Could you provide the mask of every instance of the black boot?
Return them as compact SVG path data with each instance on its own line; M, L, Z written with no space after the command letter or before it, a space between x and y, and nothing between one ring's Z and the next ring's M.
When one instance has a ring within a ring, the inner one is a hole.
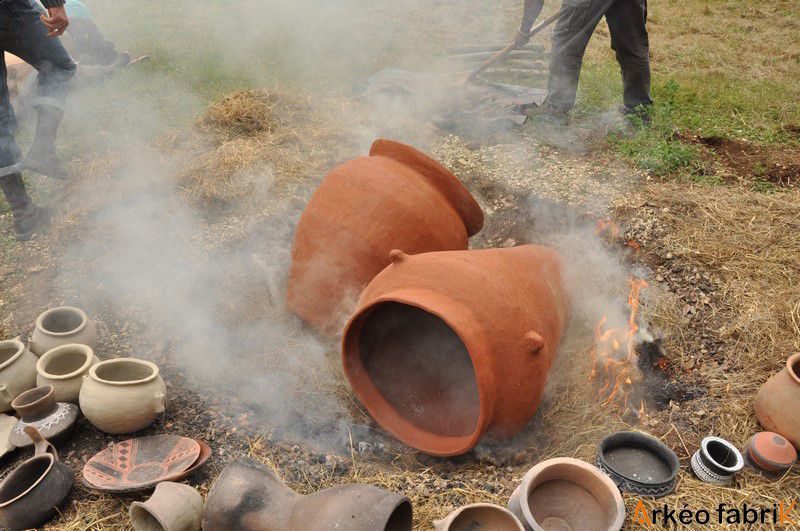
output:
M37 109L38 116L33 144L22 163L23 168L57 179L66 179L68 174L55 150L55 141L59 125L63 116L63 111L51 105L39 105Z
M14 230L14 237L19 241L28 241L35 232L41 232L49 226L51 215L49 209L38 206L32 202L26 191L24 183L20 174L14 173L0 178L0 186L12 210Z

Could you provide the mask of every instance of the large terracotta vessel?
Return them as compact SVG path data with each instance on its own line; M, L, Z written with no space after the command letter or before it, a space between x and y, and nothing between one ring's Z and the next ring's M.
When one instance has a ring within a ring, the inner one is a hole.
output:
M372 486L359 484L341 485L303 496L290 489L279 480L272 471L252 461L239 461L226 466L214 482L207 496L202 525L203 530L272 531L329 531L336 530L359 531L410 531L412 527L412 509L410 501L402 495Z
M80 409L91 423L103 432L114 434L122 434L135 432L150 425L165 408L166 386L159 373L159 368L151 362L133 358L120 358L100 362L90 368L80 389L79 400Z
M29 345L31 351L39 356L52 349L61 345L76 343L94 347L98 337L98 331L96 322L90 319L84 311L74 307L64 306L50 309L44 312L36 319L35 326Z
M800 352L789 357L784 368L762 385L757 394L755 402L756 415L761 425L767 430L780 434L790 441L796 448L800 450Z
M299 221L295 236L288 287L287 303L291 310L320 330L327 333L338 332L338 327L352 309L359 294L370 280L389 264L389 252L398 247L410 254L443 250L459 250L468 248L468 237L478 232L483 225L483 214L478 204L459 180L433 159L411 147L394 141L380 139L374 142L369 155L348 161L330 171L311 198Z
M11 404L16 397L23 392L36 386L36 369L37 359L25 346L20 340L12 340L0 341L0 412L5 412L12 409Z
M486 432L505 437L522 429L535 413L547 380L548 371L556 354L567 313L567 299L562 285L560 260L556 252L548 248L529 245L508 249L438 252L409 256L397 250L391 252L392 263L365 288L357 310L346 326L343 338L343 368L358 398L381 426L409 445L432 455L451 456L469 451Z

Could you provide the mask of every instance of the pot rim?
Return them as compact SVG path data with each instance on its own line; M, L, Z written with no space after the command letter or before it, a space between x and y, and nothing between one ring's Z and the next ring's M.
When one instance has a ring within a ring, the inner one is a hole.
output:
M720 437L714 436L706 436L701 442L701 455L721 470L730 475L734 474L742 470L744 463L743 457L740 451L730 442ZM724 446L736 456L736 464L731 467L726 467L712 458L708 450L708 445L713 442L716 442Z
M456 517L466 510L477 508L490 508L496 510L505 514L511 518L516 522L519 530L524 531L523 523L519 521L515 514L505 507L496 504L485 502L478 502L464 505L457 508L448 514L443 520Z
M157 365L149 361L136 358L114 358L116 359L105 360L93 365L89 370L89 376L93 379L101 383L117 386L126 386L142 384L153 380L158 376L160 371ZM146 366L152 370L151 374L144 378L139 380L123 381L116 381L103 379L97 375L98 368L114 364L121 364L129 363Z
M87 326L89 319L87 314L82 310L76 307L70 306L58 306L60 307L50 308L38 316L35 323L35 327L43 333L49 336L60 337L76 334L81 331ZM65 310L77 313L82 319L81 324L72 330L65 332L55 332L45 329L42 323L45 318L58 311L65 311Z
M430 455L445 457L463 454L475 446L488 428L491 415L492 405L482 389L491 387L493 383L486 379L476 363L476 357L470 347L473 342L440 311L434 307L432 303L450 299L444 295L427 289L414 289L416 297L412 298L408 296L408 290L393 291L373 300L367 305L358 309L346 324L342 338L342 357L344 372L354 392L375 421L403 443ZM469 354L478 387L479 411L473 433L463 436L448 436L435 434L418 427L399 414L394 406L386 400L367 375L360 360L360 356L348 355L348 346L352 329L371 313L377 306L389 302L401 303L427 312L442 320L459 338ZM373 412L380 410L385 413L379 417ZM419 444L427 440L433 444Z
M26 348L24 343L18 339L11 339L9 340L0 341L0 347L7 345L17 347L17 352L10 357L4 362L0 366L0 371L3 370L12 364L18 359L22 356Z
M38 374L49 380L65 380L73 378L82 374L90 367L95 357L93 349L89 346L77 343L71 343L55 347L44 353L37 362L36 369ZM79 351L87 358L80 368L67 374L53 374L46 371L45 368L46 362L50 359L60 354L65 351Z
M467 232L468 237L475 235L482 229L484 221L484 213L475 199L463 183L449 170L440 163L425 153L407 144L393 140L379 138L373 142L370 149L369 156L382 156L406 165L425 177L435 189L445 196L463 222Z
M526 502L531 494L533 479L545 470L554 466L563 465L574 467L584 470L598 479L604 484L612 495L616 509L616 517L607 529L621 529L624 523L626 514L625 505L620 490L611 478L604 472L597 467L579 459L568 457L557 457L540 462L527 471L521 483L518 498L520 507L528 523L536 523L538 527L531 526L535 529L542 529L530 511L530 505Z
M598 447L598 456L602 463L617 475L626 480L640 485L653 486L666 485L675 480L680 470L680 460L671 448L658 439L648 434L636 431L617 431L603 438ZM608 465L605 455L607 451L619 445L611 445L621 439L630 437L636 439L640 442L647 444L649 450L653 450L657 448L660 452L660 457L665 458L667 464L671 470L671 475L665 480L654 482L648 482L625 475Z
M147 505L150 500L156 494L154 493L151 498L144 502L136 501L132 502L129 509L128 513L131 520L133 522L134 511L141 510L145 512L155 519L158 523L164 529L168 529L168 527L159 515L154 511Z
M42 482L48 475L54 466L56 459L51 453L45 453L30 458L22 463L10 473L6 477L0 484L0 489L16 474L29 464L38 460L47 459L49 460L49 465L36 481L24 491L15 497L5 502L0 503L0 508L4 508L19 500L28 494Z
M41 386L38 386L27 390L21 393L12 401L11 406L15 411L20 407L30 408L32 406L52 398L55 392L53 385L45 385ZM26 394L29 394L40 389L49 389L44 395L33 401L23 404L19 404L20 398L24 398Z
M787 359L786 363L786 367L790 376L796 383L800 384L800 375L797 374L794 369L794 365L800 364L800 352L792 355Z

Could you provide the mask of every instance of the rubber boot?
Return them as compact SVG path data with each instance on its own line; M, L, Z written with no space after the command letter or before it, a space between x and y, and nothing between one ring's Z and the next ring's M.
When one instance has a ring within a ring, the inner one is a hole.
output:
M38 116L34 139L33 143L26 157L21 164L23 168L54 178L61 179L67 179L67 172L55 150L55 141L59 125L63 116L63 111L51 105L41 105L37 107Z
M0 186L11 208L13 217L14 237L19 241L28 241L34 233L46 229L50 222L51 214L49 209L34 204L27 193L21 174L15 173L0 178Z

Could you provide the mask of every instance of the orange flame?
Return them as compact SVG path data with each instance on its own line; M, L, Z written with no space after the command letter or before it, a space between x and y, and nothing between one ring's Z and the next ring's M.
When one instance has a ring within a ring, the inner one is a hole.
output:
M636 338L639 328L636 322L638 312L640 291L648 285L644 279L633 278L629 281L631 287L628 299L630 311L627 328L610 328L604 330L607 320L607 316L602 317L595 330L595 344L592 350L592 369L590 378L600 383L599 397L604 405L617 403L622 411L637 409L640 417L645 412L645 402L640 397L639 404L629 406L630 395L642 378L638 365L638 356L636 352Z

